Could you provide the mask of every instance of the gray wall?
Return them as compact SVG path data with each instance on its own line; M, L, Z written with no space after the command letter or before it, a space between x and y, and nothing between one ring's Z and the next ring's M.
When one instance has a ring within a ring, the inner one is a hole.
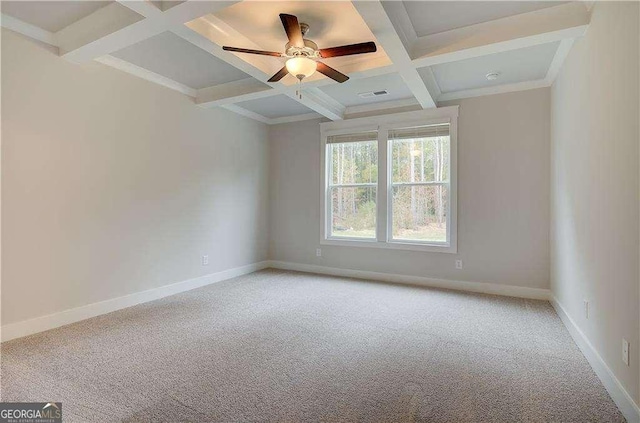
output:
M638 369L639 347L639 228L639 104L639 18L640 8L638 3L596 2L593 9L591 23L586 36L575 43L552 89L552 258L551 287L554 295L632 396L639 403ZM630 342L630 368L622 362L621 352L622 337ZM583 299L591 302L590 318L586 320L583 309Z
M537 288L549 288L549 175L550 171L549 120L549 88L468 99L447 104L460 104L459 125L458 254L432 253L347 247L322 246L323 258L316 258L315 251L320 241L320 143L319 120L279 125L270 128L270 178L271 182L270 223L270 258L275 260L342 268L468 281L477 281ZM454 264L457 257L464 261L464 270L456 270Z
M96 63L82 66L71 63L7 30L2 31L2 321L4 325L267 259L268 146L266 125L220 109L204 111L183 95ZM210 266L201 266L201 254L210 255Z

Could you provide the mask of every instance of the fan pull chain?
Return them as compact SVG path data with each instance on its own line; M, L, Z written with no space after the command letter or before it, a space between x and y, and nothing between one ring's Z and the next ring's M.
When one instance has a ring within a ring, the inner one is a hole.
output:
M298 81L298 87L296 90L296 96L299 98L297 99L302 99L302 88L301 86L302 82L302 78L299 78Z

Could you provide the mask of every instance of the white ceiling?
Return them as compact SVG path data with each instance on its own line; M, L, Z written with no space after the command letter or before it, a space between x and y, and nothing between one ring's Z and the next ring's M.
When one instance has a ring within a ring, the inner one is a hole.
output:
M114 56L186 85L191 88L198 89L247 78L248 75L170 32L165 32L111 54Z
M424 108L436 107L440 101L550 85L575 39L584 35L589 22L589 12L583 2L508 1L403 1L384 6L378 1L243 1L227 6L228 2L152 0L148 1L2 1L3 27L58 48L61 56L75 63L85 63L93 60L188 95L201 107L229 106L229 110L269 123L321 116L333 120L349 117L361 105L376 113L411 102ZM275 84L266 80L285 64L285 58L231 53L221 50L224 45L282 52L287 39L279 17L279 13L290 13L311 26L306 38L316 42L320 48L374 41L378 49L376 53L324 59L326 64L350 76L347 82L339 84L318 73L304 80L302 99L293 96L297 80L289 75ZM389 95L362 99L357 94L388 89ZM485 76L490 71L501 72L498 80L488 81ZM470 25L502 19L482 26L482 30ZM531 13L545 7L545 13ZM447 31L446 35L431 35Z
M314 112L298 102L284 95L277 95L272 97L253 100L237 103L237 105L252 112L257 113L269 119L276 119L284 117L300 115Z
M54 33L87 16L99 9L111 3L111 1L1 1L0 7L3 14L6 14L38 27Z
M403 3L416 33L420 37L442 32L484 22L550 7L567 2L545 1L404 1Z
M342 84L333 84L322 87L321 90L339 102L348 107L353 106L404 99L414 99L413 94L398 74L387 74L379 76L354 80L350 80ZM361 98L357 94L375 91L386 90L390 93L384 96L369 98Z
M558 47L559 42L544 44L521 49L508 51L491 55L436 65L432 67L433 73L442 92L447 93L458 91L506 84L544 79ZM496 80L490 81L485 76L490 72L498 72L499 76ZM422 74L424 79L424 70Z

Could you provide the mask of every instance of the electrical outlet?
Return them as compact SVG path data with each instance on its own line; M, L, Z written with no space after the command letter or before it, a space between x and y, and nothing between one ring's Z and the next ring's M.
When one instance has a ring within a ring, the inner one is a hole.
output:
M622 357L624 364L628 365L629 367L629 344L627 340L623 338L622 343Z
M461 269L463 268L463 264L462 260L459 260L459 259L455 261L455 265L456 269Z
M584 300L584 314L586 319L589 319L589 302L588 300Z
M209 263L209 256L207 255L203 255L202 258L202 264L203 266L207 266Z
M321 257L322 255L322 251L319 247L317 250L316 248L316 257Z

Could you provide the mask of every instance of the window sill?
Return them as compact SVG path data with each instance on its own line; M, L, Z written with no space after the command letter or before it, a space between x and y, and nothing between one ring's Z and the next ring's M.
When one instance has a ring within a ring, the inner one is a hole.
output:
M334 238L330 239L322 239L320 242L321 245L351 247L378 248L382 249L429 252L442 253L447 253L456 254L458 249L454 246L442 244L443 245L433 244L422 244L406 242L400 242L396 241L392 242L381 242L374 240L341 239L340 239Z

